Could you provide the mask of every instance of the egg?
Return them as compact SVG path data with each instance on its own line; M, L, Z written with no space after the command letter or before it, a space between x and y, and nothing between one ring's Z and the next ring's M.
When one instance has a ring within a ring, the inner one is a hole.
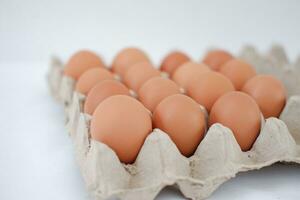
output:
M258 136L260 131L261 121L261 113L258 106L252 97L242 92L234 91L226 94L220 97L215 103L212 107L209 117L209 124L210 126L215 123L219 123L231 129L234 135L237 142L241 148L242 151L246 151L250 150L253 144Z
M270 75L258 75L247 81L242 90L242 91L248 94L253 97L259 106L265 118L274 117L279 117L279 116L283 109L285 105L286 101L286 90L284 86L281 81Z
M142 85L144 83L151 78L160 76L161 72L153 67L152 64L151 64L147 62L140 62L130 67L123 77L123 82L131 89L137 92Z
M68 76L74 79L74 80L78 80L79 77L86 71L92 68L97 67L104 67L104 64L100 57L94 53L90 51L86 50L83 50L76 53L71 57L67 63L64 68L64 75Z
M88 93L84 103L84 112L88 114L92 115L98 105L104 100L108 97L115 95L130 95L129 90L127 87L118 81L114 80L105 80L95 85Z
M204 63L211 67L211 69L218 71L221 66L222 65L233 58L233 57L229 52L219 49L215 50L213 50L208 52L205 57L204 56L203 63Z
M195 151L199 144L203 138L205 133L206 125L205 117L200 107L194 100L187 96L180 94L174 94L176 95L169 96L162 100L157 106L153 114L153 123L154 127L160 129L168 134L179 150L183 155L188 157L192 155Z
M179 85L185 89L190 81L197 78L202 74L206 72L210 71L210 68L206 65L202 63L191 62L187 62L179 67L174 73L172 77L172 81L173 80Z
M207 72L200 75L199 78L191 80L187 87L187 94L191 97L197 102L205 107L208 112L212 109L211 108L217 99L223 95L227 93L235 90L233 85L230 80L220 73L211 71L212 72Z
M223 65L220 67L219 72L221 73L231 80L236 89L237 90L241 90L244 84L250 79L256 75L256 72L254 68L249 64L242 60L238 59L231 59L231 60L227 62Z
M131 66L137 63L142 62L149 62L150 64L150 60L146 54L141 50L137 48L131 48L126 48L120 51L116 56L113 61L112 65L112 69L115 73L120 75L122 77Z
M108 70L104 68L93 68L84 72L79 78L75 86L75 90L85 95L87 95L87 94L94 85L104 80L113 80L114 78L113 74Z
M172 75L175 70L181 65L191 60L186 54L180 51L174 51L170 53L163 59L163 60L160 67L160 70L165 72L171 75Z
M150 114L140 102L133 98L125 95L116 95L110 97L106 99L98 106L93 115L91 120L90 129L91 137L95 140L103 143L110 147L113 151L114 150L121 162L128 164L134 162L145 140L145 139L152 130L152 125L151 118Z
M180 89L178 85L174 82L172 80L161 77L155 77L150 79L142 85L138 92L138 98L143 104L146 108L152 112L153 112L156 106L165 98L171 95L176 94L180 94Z

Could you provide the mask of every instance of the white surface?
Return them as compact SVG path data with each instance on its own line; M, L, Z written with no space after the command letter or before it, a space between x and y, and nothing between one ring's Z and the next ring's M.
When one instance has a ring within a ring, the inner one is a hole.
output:
M300 1L196 1L192 0L162 1L156 0L145 3L141 1L88 1L82 3L54 0L48 2L31 0L27 1L0 0L0 71L1 107L0 124L1 129L0 152L0 200L41 200L64 200L68 199L77 200L88 199L78 168L74 160L74 153L71 142L64 129L62 107L50 97L45 79L50 54L55 53L65 58L78 49L83 48L90 48L100 52L108 63L119 49L129 45L139 45L149 52L156 64L161 58L169 49L176 48L184 49L195 59L199 59L205 49L212 45L223 47L235 52L246 43L251 43L265 51L274 41L283 44L293 60L300 51L300 27L298 23L300 16ZM251 199L300 199L300 166L277 165L259 171L244 173L221 186L210 199L214 200ZM159 195L158 199L184 199L178 192L168 188ZM38 61L42 64L33 64Z

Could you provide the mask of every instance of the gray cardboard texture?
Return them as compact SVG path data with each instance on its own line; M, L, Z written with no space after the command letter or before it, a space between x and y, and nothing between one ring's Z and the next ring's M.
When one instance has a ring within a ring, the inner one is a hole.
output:
M252 64L256 69L258 73L266 73L276 75L285 85L288 92L288 101L279 119L275 118L270 118L266 120L256 141L251 150L247 152L242 152L233 135L231 130L219 124L214 124L208 131L205 137L199 145L194 155L189 158L182 156L175 145L166 133L158 129L154 129L152 133L148 136L134 164L128 165L122 164L112 149L105 145L90 138L89 133L89 125L91 116L82 113L82 107L85 97L73 91L75 81L62 75L62 65L57 59L52 63L48 79L51 92L54 97L64 104L67 118L66 126L74 144L78 163L87 187L91 195L98 200L114 196L123 199L142 199L149 200L154 199L161 189L168 185L177 185L185 197L193 199L203 199L207 197L223 183L233 177L239 172L257 169L270 165L276 162L287 162L300 163L300 95L300 61L290 64L284 51L280 46L275 46L265 55L261 55L252 47L248 46L243 49L239 57Z

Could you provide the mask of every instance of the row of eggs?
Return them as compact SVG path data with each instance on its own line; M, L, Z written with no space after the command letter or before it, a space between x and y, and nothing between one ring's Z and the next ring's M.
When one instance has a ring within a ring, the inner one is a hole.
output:
M203 138L207 129L214 123L220 123L231 129L238 143L243 151L250 150L260 131L262 115L266 118L279 116L285 104L286 99L285 88L279 80L269 75L257 75L255 69L249 64L242 60L235 58L229 53L223 50L214 50L207 53L201 63L193 61L185 53L178 51L173 51L164 58L159 70L152 65L150 59L142 50L135 48L125 48L117 54L111 66L111 70L106 68L100 57L91 51L80 51L73 55L66 64L64 70L64 75L71 77L76 81L75 91L86 95L83 112L92 115L90 128L91 138L106 144L115 151L121 161L125 163L133 163L145 139L153 128L159 128L168 134L183 155L188 157L192 155Z

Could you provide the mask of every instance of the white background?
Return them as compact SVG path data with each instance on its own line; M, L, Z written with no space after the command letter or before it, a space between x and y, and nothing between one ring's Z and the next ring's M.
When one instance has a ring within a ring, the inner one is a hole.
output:
M197 61L201 58L206 48L213 46L223 47L236 54L243 44L253 44L264 52L273 42L283 44L293 61L300 52L300 28L299 24L300 14L300 1L194 1L190 0L162 1L157 0L147 1L84 1L80 2L52 0L52 1L32 0L24 1L0 0L0 109L0 126L1 130L0 149L0 199L7 200L31 199L58 200L78 200L89 199L75 161L71 142L64 129L62 108L49 95L45 77L48 67L49 57L54 53L65 60L75 51L81 48L89 48L101 54L108 65L117 51L126 46L138 46L147 51L157 65L169 49L177 48L185 50ZM212 195L211 200L226 199L300 199L300 166L295 166L277 165L257 171L242 173L236 178L224 184ZM179 192L168 189L159 195L158 199L183 199Z

